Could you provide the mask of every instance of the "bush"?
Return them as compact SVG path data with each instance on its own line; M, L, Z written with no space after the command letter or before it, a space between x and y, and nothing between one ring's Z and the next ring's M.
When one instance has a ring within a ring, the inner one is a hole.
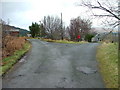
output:
M92 34L88 34L86 35L85 36L85 40L89 42L91 42L92 37L94 37L94 35Z

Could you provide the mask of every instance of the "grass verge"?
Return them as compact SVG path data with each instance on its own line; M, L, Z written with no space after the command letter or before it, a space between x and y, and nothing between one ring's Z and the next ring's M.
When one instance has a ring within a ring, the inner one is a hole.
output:
M99 65L100 71L103 77L103 79L106 85L106 88L118 88L118 44L110 43L102 43L98 48L97 55L97 59L99 63Z
M49 42L62 43L75 44L80 44L89 43L85 41L83 41L78 42L74 41L62 40L57 40L45 39L41 39L41 40Z
M27 41L24 45L22 49L18 50L15 51L13 55L10 56L3 59L2 62L3 64L4 62L3 66L0 67L0 71L1 69L0 74L3 75L16 63L17 63L18 60L30 49L31 44Z

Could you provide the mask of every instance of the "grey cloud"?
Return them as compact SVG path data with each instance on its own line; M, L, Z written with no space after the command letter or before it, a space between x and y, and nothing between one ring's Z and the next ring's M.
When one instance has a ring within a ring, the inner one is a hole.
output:
M2 17L3 20L7 22L8 18L10 20L10 24L13 25L23 28L27 26L24 26L29 22L25 20L24 13L25 12L31 9L31 4L28 2L3 2L1 3L0 4L0 20Z
M2 16L5 17L3 16L8 16L14 13L27 11L28 10L30 9L30 3L24 2L2 2Z

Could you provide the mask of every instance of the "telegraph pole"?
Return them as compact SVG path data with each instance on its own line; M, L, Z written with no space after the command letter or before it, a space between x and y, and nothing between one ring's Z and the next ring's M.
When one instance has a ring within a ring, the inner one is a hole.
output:
M39 21L40 25L39 23L39 37L41 37L41 30L40 29L41 21Z
M62 16L62 12L61 14L61 38L63 41L63 27Z

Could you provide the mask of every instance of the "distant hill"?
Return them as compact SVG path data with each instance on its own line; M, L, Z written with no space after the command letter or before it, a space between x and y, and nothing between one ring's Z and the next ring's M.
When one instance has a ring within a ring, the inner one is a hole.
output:
M27 34L31 31L28 31L28 30L17 27L9 25L2 25L2 30L7 33L10 34L10 32L18 32L17 37L18 35L21 36L27 36Z
M92 31L93 32L99 33L110 32L112 29L108 29L98 27L92 28L91 32ZM113 32L118 32L118 30L114 29L116 30L113 30Z

